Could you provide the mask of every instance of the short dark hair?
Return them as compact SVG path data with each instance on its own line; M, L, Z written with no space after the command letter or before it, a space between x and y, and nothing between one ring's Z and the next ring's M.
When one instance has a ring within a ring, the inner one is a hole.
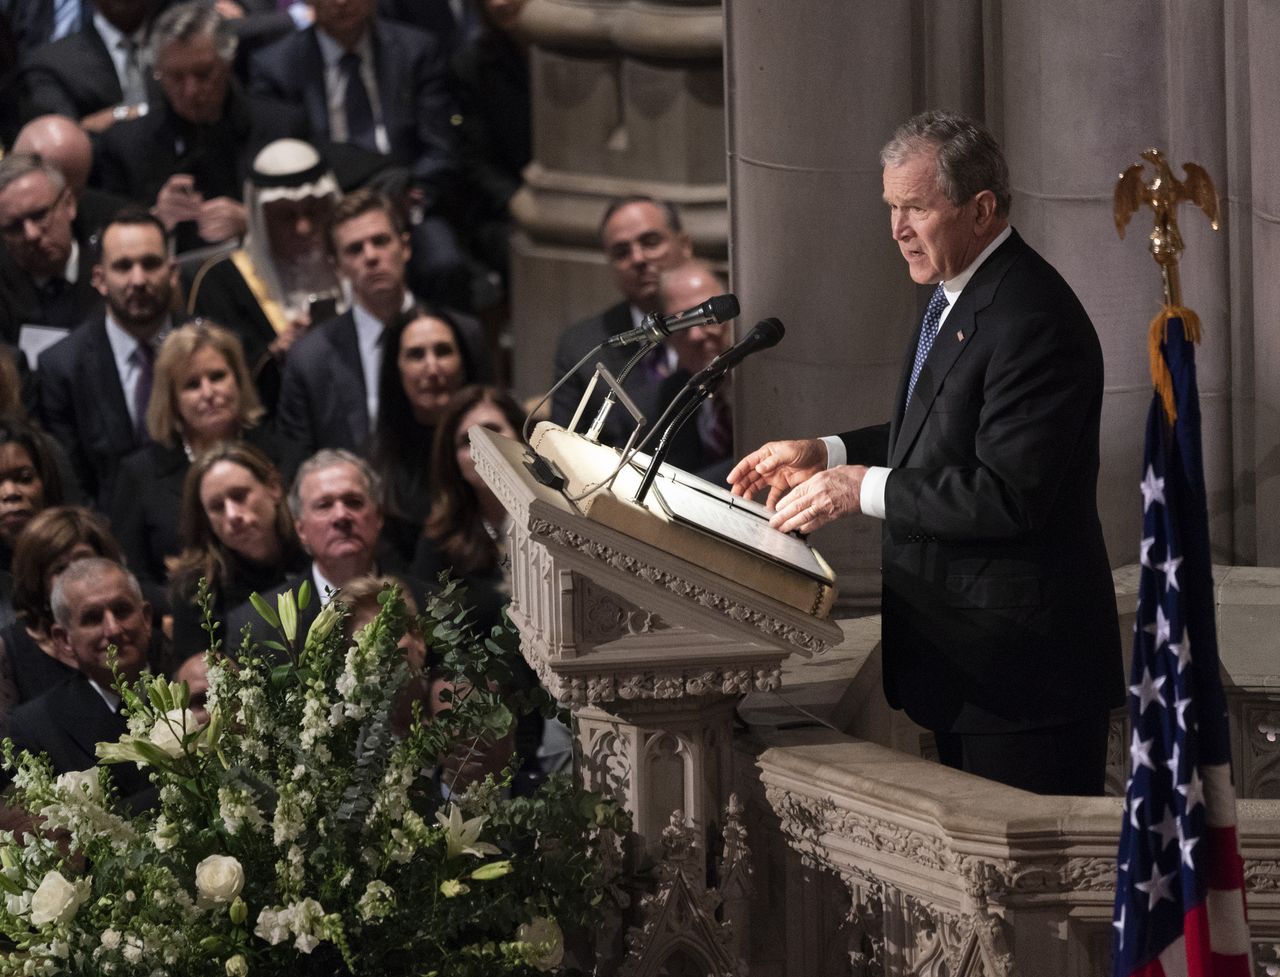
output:
M64 487L58 464L56 443L49 436L21 417L11 415L0 417L0 445L12 443L22 447L27 453L43 485L44 506L61 505L64 499Z
M667 200L643 194L631 194L612 198L607 205L599 223L597 235L602 241L606 226L611 218L622 208L634 204L649 204L659 209L663 214L667 228L675 235L683 231L682 222L678 211L674 204Z
M378 211L386 214L395 232L400 235L405 234L409 228L407 217L403 210L387 194L368 188L361 188L341 198L334 207L329 219L325 237L326 245L331 256L336 256L335 232L339 226L367 213Z
M990 190L995 196L997 217L1007 217L1012 200L1007 163L995 138L981 123L961 114L945 110L929 110L916 115L898 127L890 141L880 151L881 166L898 166L909 158L930 150L936 154L938 186L948 201L958 206L966 202L983 190Z
M108 229L117 225L137 226L142 225L154 227L160 233L166 253L169 249L170 241L169 232L161 220L148 210L144 208L132 205L123 208L114 214L102 227L97 240L97 260L101 261L102 245Z
M160 15L151 31L150 47L153 64L157 61L163 48L173 42L189 42L198 37L206 36L212 39L217 55L229 64L234 60L238 42L238 38L231 26L218 12L213 5L202 0L191 0L170 7Z
M10 184L33 172L42 173L50 183L57 194L61 194L67 187L65 175L56 167L44 160L38 153L11 153L0 160L0 191L7 189Z

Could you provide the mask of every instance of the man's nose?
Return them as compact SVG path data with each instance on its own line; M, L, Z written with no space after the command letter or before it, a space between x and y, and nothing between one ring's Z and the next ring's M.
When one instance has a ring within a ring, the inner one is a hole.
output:
M5 479L0 482L0 500L7 500L21 498L21 493L18 489L17 482L12 479Z
M103 621L103 633L109 637L113 637L122 634L124 630L121 621L112 611L108 610L104 612Z

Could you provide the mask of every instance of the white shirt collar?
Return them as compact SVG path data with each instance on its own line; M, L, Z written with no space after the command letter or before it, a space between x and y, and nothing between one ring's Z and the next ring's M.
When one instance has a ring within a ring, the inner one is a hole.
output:
M322 606L326 605L330 602L329 592L337 593L340 589L327 578L324 575L319 569L317 564L313 561L311 574L317 597L322 601Z
M1008 239L1012 232L1012 227L1007 225L987 246L970 265L953 278L942 283L944 291L948 301L948 309L953 306L970 279L976 271L1004 241Z
M338 41L317 26L316 35L326 70L335 67L347 50ZM351 50L360 56L363 64L371 63L372 53L370 33L367 29L360 39Z
M132 356L141 343L116 322L109 310L105 313L105 323L107 338L113 353L118 375L123 376L132 365ZM158 350L160 342L168 335L172 327L171 321L166 321L154 338L151 344L153 348Z
M67 282L72 283L76 283L79 277L80 257L80 251L78 243L73 236L71 246L64 272L64 277Z
M86 678L91 687L102 699L113 714L119 711L121 700L120 696L111 689L101 685L93 679L86 676Z

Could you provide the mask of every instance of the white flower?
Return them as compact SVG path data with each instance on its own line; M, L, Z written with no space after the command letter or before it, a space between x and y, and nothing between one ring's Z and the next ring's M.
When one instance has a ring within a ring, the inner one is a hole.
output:
M92 801L97 802L102 799L102 793L99 781L97 768L91 768L80 771L69 771L58 776L55 781L55 786L58 791L78 799L87 798Z
M120 932L112 928L108 928L101 933L101 945L108 950L114 950L119 947L121 940L121 936Z
M237 954L226 960L225 971L228 977L247 977L249 970L248 964L245 957L241 954Z
M144 945L140 939L131 936L128 939L122 951L124 958L131 963L136 963L141 960L143 953Z
M244 870L239 861L231 856L214 854L206 857L196 866L195 881L199 906L205 909L220 905L230 904L240 893L243 888L245 880Z
M182 742L184 736L203 729L203 724L191 709L174 709L168 711L158 718L148 734L149 741L171 758L176 758L186 752Z
M539 916L520 926L517 931L517 939L523 946L525 958L530 965L542 971L549 971L558 967L562 961L564 951L562 931L554 919Z
M394 906L394 892L388 884L381 880L376 879L369 882L357 905L357 912L362 920L368 921L380 919L386 916Z
M290 916L286 916L286 910L267 907L261 910L254 931L255 935L274 946L286 940L290 936L289 926Z
M40 926L51 923L62 925L70 921L75 915L79 907L89 896L89 886L86 879L75 884L71 883L56 870L50 870L46 874L32 896L31 907L31 920L33 925Z
M452 858L462 854L470 854L480 858L485 855L501 853L499 849L492 844L478 841L479 834L486 820L484 816L463 820L460 808L455 804L450 804L449 815L436 811L436 818L444 830L448 858Z

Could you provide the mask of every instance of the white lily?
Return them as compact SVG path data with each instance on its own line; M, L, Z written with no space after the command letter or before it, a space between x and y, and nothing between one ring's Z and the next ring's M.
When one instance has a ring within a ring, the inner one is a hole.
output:
M461 809L456 804L450 804L448 816L437 810L436 818L444 830L448 857L452 858L462 854L468 854L478 857L500 853L500 849L489 843L477 840L486 819L483 815L463 821Z

